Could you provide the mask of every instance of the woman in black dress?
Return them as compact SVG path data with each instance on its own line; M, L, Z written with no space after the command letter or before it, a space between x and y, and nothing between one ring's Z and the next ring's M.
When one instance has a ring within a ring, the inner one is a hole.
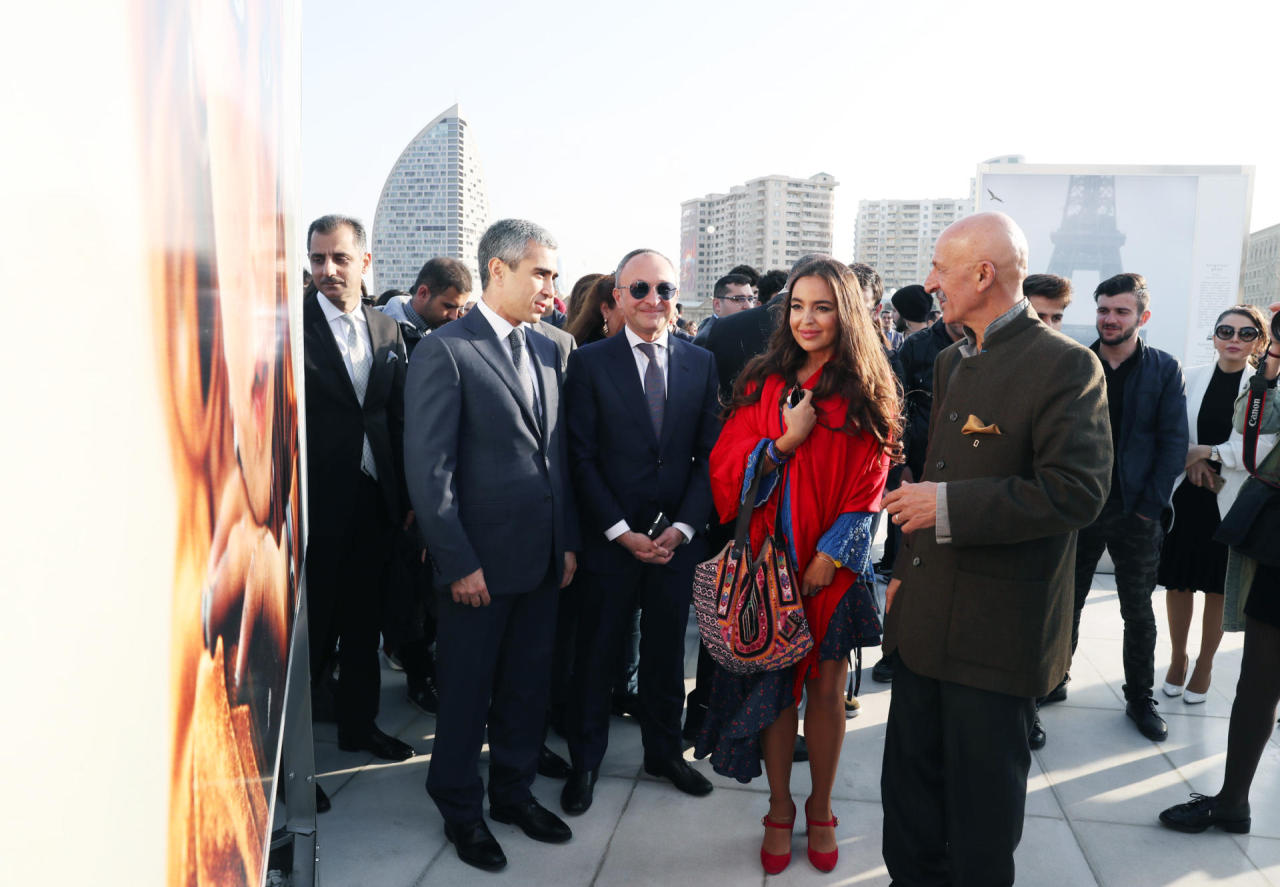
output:
M1204 703L1211 680L1213 659L1222 637L1223 594L1228 549L1211 538L1247 476L1242 457L1242 436L1231 428L1234 403L1267 350L1267 326L1260 310L1253 306L1232 306L1218 317L1211 335L1218 357L1215 364L1188 369L1185 373L1190 436L1185 477L1173 494L1174 523L1163 544L1157 582L1165 587L1172 655L1162 691L1169 697L1181 696L1186 704ZM1205 592L1200 647L1193 671L1187 648L1196 591Z

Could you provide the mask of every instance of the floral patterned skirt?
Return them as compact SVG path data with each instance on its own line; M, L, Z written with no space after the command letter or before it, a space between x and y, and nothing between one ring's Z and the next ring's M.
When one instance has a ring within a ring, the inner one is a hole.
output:
M700 758L710 755L714 771L745 783L762 774L759 734L788 708L797 705L802 681L796 672L809 664L807 660L794 667L739 676L715 666L707 716L695 745L694 756ZM881 625L871 582L860 575L842 592L831 587L815 596L815 604L826 594L841 595L825 625L810 624L819 661L846 659L855 647L879 646L881 636Z

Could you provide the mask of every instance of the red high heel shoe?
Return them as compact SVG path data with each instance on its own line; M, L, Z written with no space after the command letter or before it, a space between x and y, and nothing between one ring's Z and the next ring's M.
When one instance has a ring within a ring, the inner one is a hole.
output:
M791 859L790 846L785 854L772 854L765 851L762 844L760 852L761 863L766 874L772 875L781 873L789 864ZM785 823L781 823L771 820L767 814L762 818L762 825L767 829L771 828L787 831L789 836L794 827L795 815L795 806L792 802L792 821Z
M834 869L838 861L839 852L838 847L830 852L821 852L813 849L810 828L815 827L838 827L839 823L838 817L833 814L829 821L817 821L810 818L806 803L806 833L808 846L807 851L810 862L817 869L825 873L830 872Z

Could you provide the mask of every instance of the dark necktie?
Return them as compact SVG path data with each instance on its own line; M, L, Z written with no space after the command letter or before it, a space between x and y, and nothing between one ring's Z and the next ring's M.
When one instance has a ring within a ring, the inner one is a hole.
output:
M645 397L656 435L661 439L666 398L665 383L661 368L658 363L655 344L640 343L635 346L648 358L643 382Z
M524 327L516 327L508 336L513 362L521 388L525 395L527 404L536 416L539 411L539 405L535 396L532 379L526 365Z

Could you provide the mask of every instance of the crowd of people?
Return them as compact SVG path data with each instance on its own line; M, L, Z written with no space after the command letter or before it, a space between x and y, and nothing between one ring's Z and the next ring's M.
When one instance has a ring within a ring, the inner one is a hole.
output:
M1088 348L1059 333L1071 283L1053 275L1028 275L1027 241L1010 217L988 212L957 221L938 240L928 280L884 297L875 269L814 254L787 271L733 267L714 286L711 315L692 332L681 327L677 270L659 251L637 248L559 297L556 238L538 224L513 218L494 223L480 239L478 295L465 264L443 256L426 262L410 290L370 297L363 285L372 260L360 221L331 214L310 224L304 311L309 518L306 571L316 709L337 721L339 747L404 761L417 750L376 727L381 648L403 668L410 700L437 718L426 788L462 861L488 871L507 865L484 814L547 844L571 840L572 828L530 793L535 777L564 779L559 806L571 817L587 813L608 747L611 713L639 720L646 771L697 797L714 788L684 757L689 746L718 773L770 786L759 860L771 875L788 867L798 810L789 785L794 761L808 761L812 785L804 807L809 862L823 872L837 866L839 821L830 800L847 721L858 705L846 690L852 653L884 642L873 678L893 683L882 770L883 856L895 884L1013 884L1031 750L1047 742L1037 707L1066 699L1081 614L1102 551L1111 553L1124 629L1125 712L1142 735L1159 742L1168 735L1155 698L1155 584L1165 584L1172 653L1162 696L1203 703L1223 629L1247 632L1222 792L1162 812L1161 822L1184 831L1249 830L1248 790L1280 701L1280 569L1255 542L1280 485L1280 409L1266 397L1280 373L1274 323L1247 305L1226 309L1212 328L1217 364L1189 370L1137 334L1151 316L1151 295L1141 274L1119 273L1096 287L1097 341ZM797 664L770 671L731 673L700 651L695 687L686 699L684 646L696 566L723 551L741 514L754 552L776 539L795 576L813 646ZM1197 591L1206 599L1195 668L1186 645ZM887 514L885 558L872 564L872 539ZM568 762L547 748L549 728L566 737ZM877 602L876 571L887 580L884 611ZM490 748L487 781L478 772L484 743Z

